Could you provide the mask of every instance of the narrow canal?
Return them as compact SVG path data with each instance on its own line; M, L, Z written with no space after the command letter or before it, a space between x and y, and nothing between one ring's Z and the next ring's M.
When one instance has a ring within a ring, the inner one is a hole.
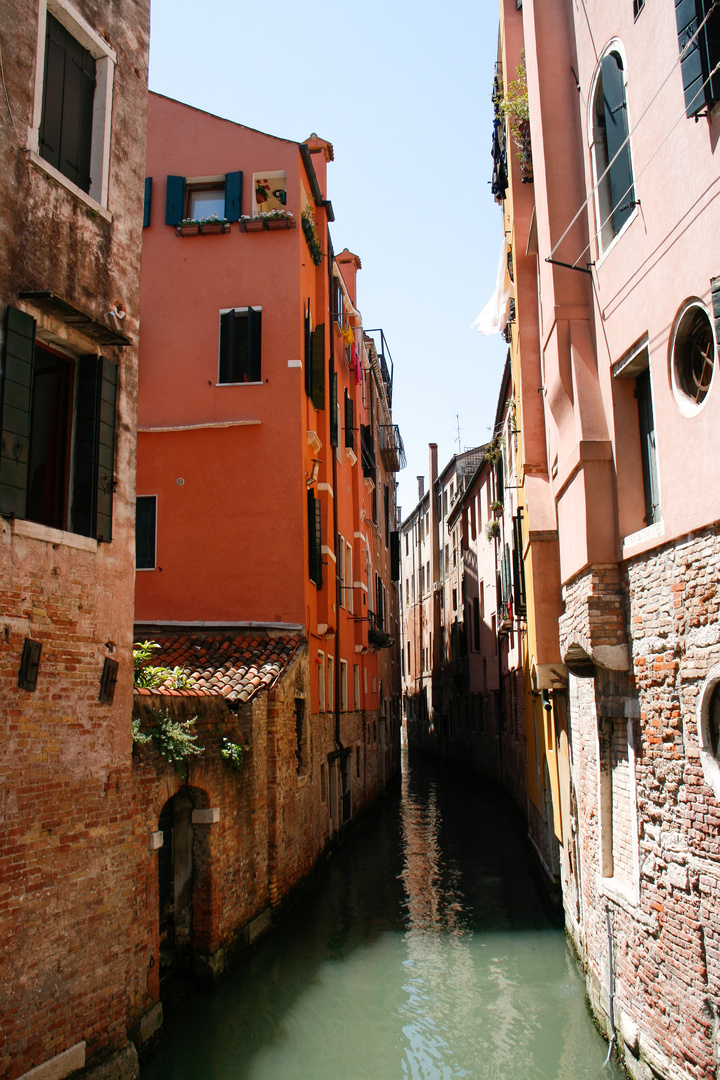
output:
M320 886L248 961L215 989L189 994L167 1014L162 1044L142 1071L142 1080L450 1080L605 1080L621 1075L611 1066L603 1070L607 1047L587 1014L582 980L559 925L549 915L532 872L522 833L501 795L426 758L404 755L402 782L334 857Z

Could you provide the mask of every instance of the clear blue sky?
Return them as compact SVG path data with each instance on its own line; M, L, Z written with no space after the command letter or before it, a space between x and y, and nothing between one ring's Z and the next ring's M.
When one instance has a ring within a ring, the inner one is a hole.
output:
M337 218L331 228L335 251L347 247L361 257L363 269L358 276L358 304L366 328L383 327L395 367L393 412L406 446L408 465L398 476L403 516L417 500L416 475L428 473L428 442L437 442L441 468L457 449L457 415L462 448L485 442L493 420L506 348L500 334L486 339L469 328L494 289L502 231L501 214L490 194L491 88L497 49L498 15L496 0L457 0L452 4L415 0L366 0L356 3L320 0L310 6L285 0L256 5L222 0L153 0L149 88L208 111L281 137L302 141L314 131L334 144L335 160L328 167L328 192Z

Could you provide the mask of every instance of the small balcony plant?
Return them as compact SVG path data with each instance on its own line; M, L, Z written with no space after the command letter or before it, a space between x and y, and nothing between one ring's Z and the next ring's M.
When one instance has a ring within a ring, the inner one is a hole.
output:
M521 182L533 182L532 152L530 132L529 109L525 56L524 49L521 54L521 61L517 69L517 79L509 83L500 103L500 111L507 120L511 135L515 144L520 165Z
M310 207L306 207L302 212L301 218L303 231L313 263L317 266L320 264L322 257L322 251L319 237L317 231L314 214Z
M226 218L221 218L216 214L209 215L211 216L196 219L188 218L181 220L176 229L176 234L184 236L201 234L205 235L226 233L230 231L230 224Z

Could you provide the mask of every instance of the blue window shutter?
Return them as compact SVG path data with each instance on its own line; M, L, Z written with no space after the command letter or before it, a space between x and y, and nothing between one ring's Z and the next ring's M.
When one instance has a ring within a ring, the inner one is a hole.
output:
M110 542L112 538L112 518L114 483L115 426L118 368L116 364L102 356L88 355L80 358L77 367L77 405L75 429L75 450L72 517L73 532L94 538L100 542Z
M262 312L249 307L247 315L247 330L248 336L247 347L247 380L251 382L259 382L261 378L261 324Z
M147 228L150 224L151 216L152 190L152 178L146 177L144 183L144 203L143 228Z
M243 173L240 171L226 174L225 181L225 218L229 221L238 221L241 215L242 207Z
M619 232L625 222L631 214L635 203L629 144L626 140L628 135L627 112L623 74L617 54L611 52L604 57L601 64L608 159L610 163L617 156L609 171L610 188L613 210L612 214L614 231Z
M166 225L178 225L185 216L185 178L180 176L174 176L168 175L167 180L166 209L166 215L165 219Z
M1 402L0 421L2 425L0 447L0 513L22 517L26 515L33 369L34 363L35 321L32 317L9 305L6 312L4 345L0 375L0 398Z

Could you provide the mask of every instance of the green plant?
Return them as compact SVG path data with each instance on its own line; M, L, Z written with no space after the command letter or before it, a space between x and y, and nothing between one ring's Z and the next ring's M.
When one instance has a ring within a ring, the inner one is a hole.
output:
M292 219L293 215L291 212L281 208L276 208L269 211L260 211L257 216L259 219L268 220Z
M490 509L496 517L500 515L502 511L503 506L502 502L495 500L490 505Z
M177 666L172 669L167 671L167 679L172 689L179 690L186 689L194 684L194 679L186 673L182 667Z
M379 649L391 647L394 641L387 632L371 626L368 631L368 639L369 645Z
M517 79L509 83L500 102L500 110L503 116L507 118L510 130L518 148L522 149L529 122L529 109L525 55L524 49L521 54L521 61L517 68Z
M143 642L136 642L133 647L134 687L152 689L160 686L165 682L169 674L168 669L160 666L154 666L149 663L154 651L161 647L157 642L147 640Z
M221 757L237 772L241 771L244 753L250 750L250 744L239 744L231 741L223 736L220 752Z
M145 723L139 719L132 720L133 743L140 746L152 741L160 754L173 764L177 771L181 771L182 764L189 758L204 753L204 747L197 745L197 736L191 733L190 728L195 724L197 716L185 721L175 721L167 710L163 712L151 708L146 710Z
M322 251L316 225L313 211L310 207L306 207L302 212L301 218L303 231L313 263L317 266L320 264L322 257Z
M495 518L487 523L485 527L485 535L489 542L500 536L500 524L499 520Z

